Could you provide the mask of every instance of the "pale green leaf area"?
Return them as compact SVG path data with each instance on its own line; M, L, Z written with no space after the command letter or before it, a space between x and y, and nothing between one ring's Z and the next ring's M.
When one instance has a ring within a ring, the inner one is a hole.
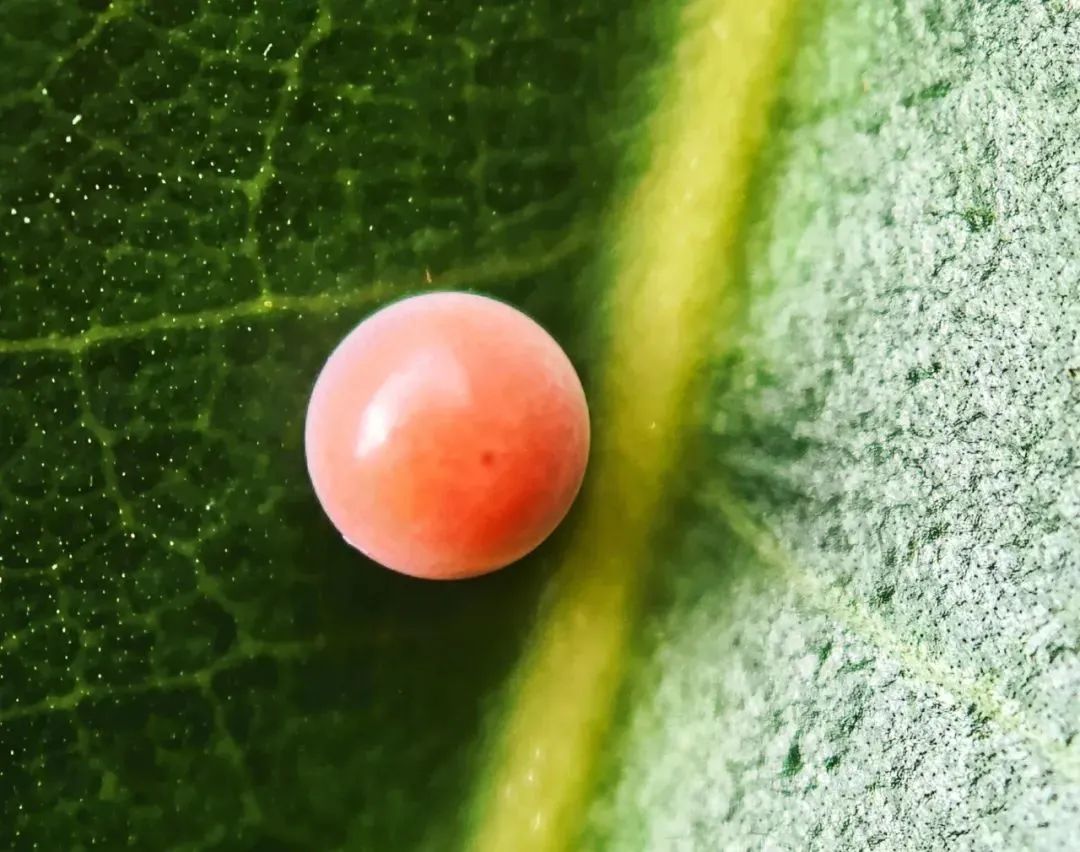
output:
M711 431L692 458L706 471L686 491L696 519L674 522L668 556L657 563L658 604L640 629L636 663L587 835L591 848L629 850L1073 849L1080 834L1080 344L1080 24L1074 3L937 2L824 4L823 18L805 22L752 204L746 252L747 318L738 353L721 367L709 401Z

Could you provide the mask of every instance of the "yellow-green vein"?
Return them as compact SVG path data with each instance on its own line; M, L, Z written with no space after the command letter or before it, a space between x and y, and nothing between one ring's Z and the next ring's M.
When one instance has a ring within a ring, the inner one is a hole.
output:
M370 307L416 286L425 274L419 270L414 281L378 282L359 286L350 291L296 296L280 294L259 296L227 306L186 313L163 314L144 320L112 325L94 325L75 335L49 335L24 339L0 340L0 354L52 352L77 353L113 341L137 339L176 331L211 328L280 314L307 315L332 315L344 309ZM562 240L517 255L492 257L477 265L436 273L431 284L432 289L450 289L464 287L486 287L540 272L557 264L581 250L593 234L589 226L574 227Z
M480 852L544 852L572 847L586 802L595 759L620 678L621 664L637 593L650 559L650 545L668 474L680 455L688 394L715 331L722 328L731 303L732 265L750 171L763 130L795 0L760 0L755 5L726 0L691 0L684 12L670 76L652 127L650 162L616 223L608 351L597 413L597 442L593 467L578 526L554 581L554 593L523 667L500 740L493 745L488 780L480 794L472 846Z

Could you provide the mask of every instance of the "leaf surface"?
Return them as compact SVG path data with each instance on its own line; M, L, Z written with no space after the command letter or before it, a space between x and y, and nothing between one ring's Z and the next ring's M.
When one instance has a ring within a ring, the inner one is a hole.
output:
M466 585L428 585L377 569L344 544L316 505L303 465L302 420L313 377L340 337L382 302L431 287L480 289L521 305L559 335L588 379L592 248L639 105L626 92L629 81L653 66L658 36L632 8L543 2L492 5L296 0L167 3L14 0L0 4L0 147L0 664L0 848L188 849L445 848L458 831L483 719L522 643L550 557L544 553L513 572Z
M1065 849L1080 820L1080 462L1079 69L1076 12L1068 2L801 3L793 58L778 89L768 64L779 60L790 3L506 3L6 0L0 17L0 493L0 848L398 849L497 848L523 818L555 817L531 835L536 849ZM336 340L380 303L430 287L475 288L524 306L566 344L592 392L603 455L590 501L547 547L515 569L467 584L428 585L379 570L345 546L317 509L303 467L301 422L312 379ZM533 752L557 755L541 785L505 789L529 775ZM762 156L754 167L755 128L778 94ZM717 192L693 217L676 201ZM734 331L727 296L736 292L746 310Z
M607 792L593 810L590 834L597 849L1062 849L1071 846L1080 820L1080 424L1075 366L1080 358L1080 209L1077 204L1080 97L1076 12L1066 4L934 3L832 4L804 27L753 204L746 249L747 322L739 355L718 366L709 432L696 457L703 471L688 489L696 520L680 519L636 657L638 669L621 714L622 749L608 768Z

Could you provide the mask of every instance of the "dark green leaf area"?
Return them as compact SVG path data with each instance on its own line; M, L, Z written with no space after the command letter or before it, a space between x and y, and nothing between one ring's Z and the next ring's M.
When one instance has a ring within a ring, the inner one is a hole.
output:
M375 849L445 848L463 820L482 724L520 648L557 542L511 572L463 585L426 585L377 568L341 541L314 500L304 466L302 421L311 384L336 341L379 304L428 287L451 286L493 293L528 309L564 341L586 378L593 375L591 243L609 199L626 123L614 124L624 83L655 60L654 40L621 4L522 3L510 5L314 2L14 2L0 10L0 232L0 849Z
M490 255L518 249L544 231L563 231L595 214L611 176L611 135L602 120L628 73L640 63L628 14L611 18L604 9L532 3L435 11L408 4L305 2L146 4L131 0L96 16L73 4L50 4L49 27L34 24L44 13L42 3L8 3L0 33L9 88L0 101L0 155L11 164L0 187L0 247L7 288L0 332L10 339L76 333L98 323L118 324L174 312L223 307L266 292L297 294L351 292L377 278L415 283Z
M64 356L5 355L1 361L13 404L5 415L0 558L0 735L16 744L16 759L1 771L2 846L20 849L66 837L114 848L129 841L141 848L253 848L273 837L306 849L358 842L388 849L460 819L462 784L488 696L515 658L547 559L543 556L504 575L459 586L429 585L380 570L343 543L313 500L303 463L302 422L310 382L333 343L356 318L265 316L248 324L130 338ZM40 797L60 781L49 774L60 759L78 760L85 787L75 796ZM76 736L61 747L26 739L30 726L65 713ZM557 287L568 270L566 263L528 277L533 287ZM415 821L413 785L423 785L430 822ZM507 281L505 293L528 289L523 282Z

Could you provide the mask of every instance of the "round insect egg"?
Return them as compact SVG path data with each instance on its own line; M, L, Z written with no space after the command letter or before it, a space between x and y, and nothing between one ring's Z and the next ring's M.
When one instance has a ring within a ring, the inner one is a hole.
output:
M321 506L348 543L382 565L408 575L432 579L456 579L487 573L519 559L540 544L564 518L579 490L587 463L590 439L588 409L581 383L565 352L543 328L517 309L490 298L457 291L412 296L380 310L353 329L331 354L316 382L307 411L305 443L309 474Z

